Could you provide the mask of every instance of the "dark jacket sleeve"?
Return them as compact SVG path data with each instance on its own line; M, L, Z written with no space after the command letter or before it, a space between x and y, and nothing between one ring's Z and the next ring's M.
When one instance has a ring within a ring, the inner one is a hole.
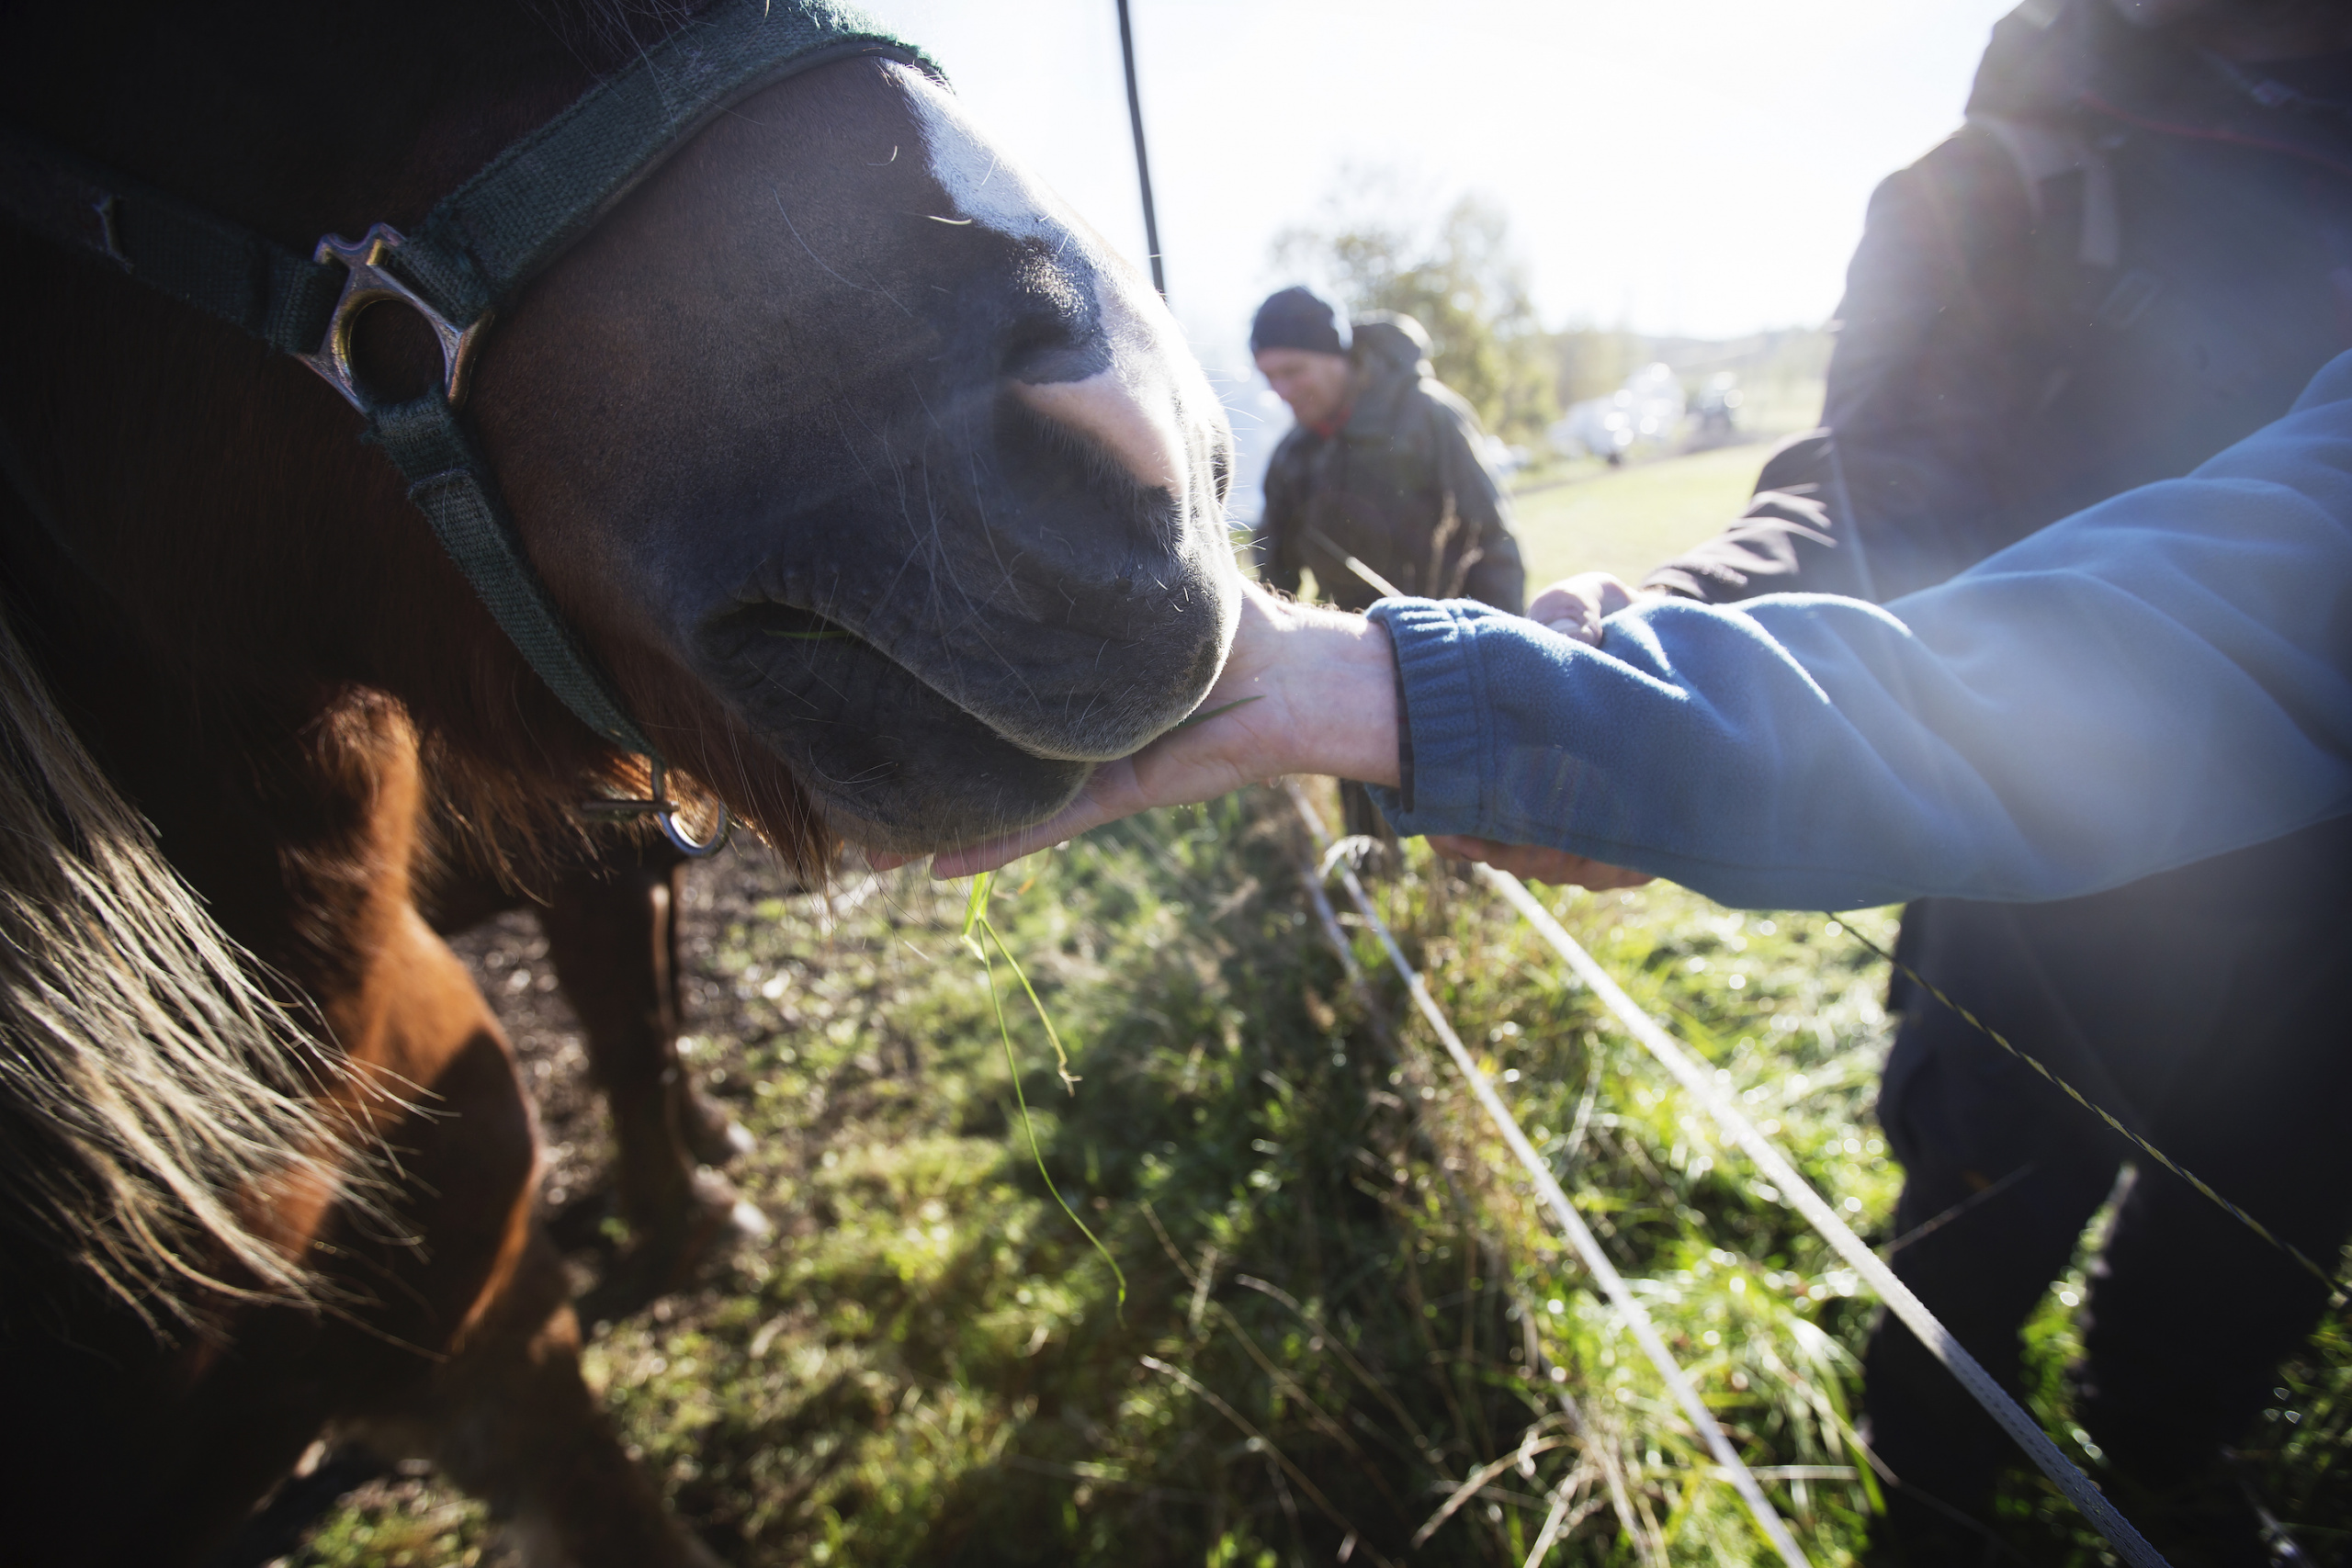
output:
M1823 418L1832 439L1792 442L1760 479L1756 501L1730 530L1651 574L1644 586L1717 604L1780 592L1833 592L1884 601L1944 580L2008 541L1980 535L2006 502L2000 481L2005 439L2050 347L2030 293L2033 259L2028 192L2015 165L1988 134L1966 130L1880 186L1871 202L1863 237L1849 267Z
M1820 428L1788 439L1767 458L1747 507L1731 526L1649 574L1643 587L1708 604L1730 603L1775 592L1816 592L1866 599L1876 597L1860 566L1860 553L1840 538L1837 497L1839 480L1830 431Z
M1302 575L1302 525L1305 496L1294 457L1294 443L1287 436L1272 456L1264 480L1264 510L1255 534L1255 553L1260 582L1274 591L1295 596L1300 589Z
M1509 505L1495 477L1473 441L1477 432L1471 414L1445 400L1431 399L1431 421L1440 481L1466 536L1466 547L1476 552L1464 579L1459 594L1515 615L1522 611L1525 595L1524 570L1518 544L1509 526Z

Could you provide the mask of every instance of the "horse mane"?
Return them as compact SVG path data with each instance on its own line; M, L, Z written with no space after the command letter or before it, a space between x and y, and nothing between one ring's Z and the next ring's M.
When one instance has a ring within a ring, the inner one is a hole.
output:
M524 9L554 32L592 72L610 71L676 30L709 6L712 0L524 0Z
M76 737L0 608L0 1224L44 1252L69 1260L161 1333L168 1319L200 1327L199 1303L226 1297L316 1303L316 1282L265 1233L276 1196L352 1190L343 1154L347 1143L309 1100L318 1089L346 1076L254 975L253 966L160 853L148 825L111 784Z

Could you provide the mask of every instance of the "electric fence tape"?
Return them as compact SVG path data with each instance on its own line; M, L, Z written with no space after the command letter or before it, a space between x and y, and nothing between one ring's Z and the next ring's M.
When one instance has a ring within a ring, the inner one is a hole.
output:
M1850 931L1862 945L1903 973L1936 1000L2074 1100L2135 1146L2314 1276L2329 1292L2330 1308L2340 1309L2348 1302L2346 1291L2328 1271L2184 1168L2030 1055L2024 1052L1905 964L1857 931ZM1400 590L1324 533L1309 525L1309 538L1337 557L1346 568L1385 597L1404 597Z
M2095 1527L2136 1568L2168 1568L2167 1563L1887 1267L1837 1215L1796 1170L1552 917L1516 877L1481 863L1476 871L1508 897L1661 1064L1706 1105L1733 1140L1772 1179L1791 1203L1871 1284L1883 1301ZM1921 979L1922 987L2201 1192L2323 1280L2338 1305L2346 1299L2332 1277L2042 1066ZM1425 998L1426 991L1363 898L1351 871L1350 888L1421 1004L1517 1151L1525 1141ZM1394 585L1317 529L1313 540L1339 557L1346 568L1386 597L1402 596ZM1320 842L1323 827L1294 784L1290 795ZM1686 1386L1677 1374L1668 1381L1679 1390Z
M2346 1303L2346 1293L2331 1273L2153 1145L2032 1055L2026 1053L1899 959L1849 925L1848 931L1866 949L1895 968L1935 1000L2058 1089L2133 1145L2315 1277L2330 1292L2330 1307L2340 1309Z
M1339 864L1348 894L1406 984L1418 1010L1438 1035L1464 1079L1520 1161L1577 1252L1665 1382L1787 1568L1809 1568L1809 1564L1755 1479L1668 1349L1648 1315L1586 1225L1546 1164L1532 1146L1436 1004L1419 972L1408 961L1351 868L1343 860ZM1286 786L1293 802L1318 844L1328 851L1330 840L1319 817L1294 782ZM2132 1560L2145 1568L2164 1568L2162 1560L2152 1553Z
M1879 1257L1838 1216L1789 1161L1718 1089L1700 1065L1651 1020L1514 875L1478 863L1478 875L1504 895L1656 1060L1710 1111L1731 1141L1743 1150L1791 1206L1812 1224L2120 1554L2138 1568L2165 1568L2165 1560L2147 1542Z

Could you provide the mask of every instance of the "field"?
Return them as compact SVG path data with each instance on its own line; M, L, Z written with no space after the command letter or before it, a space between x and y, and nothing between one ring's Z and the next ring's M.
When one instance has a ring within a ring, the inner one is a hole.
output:
M1752 443L1612 469L1590 461L1565 467L1557 479L1523 492L1514 500L1514 524L1521 540L1531 589L1577 571L1603 569L1634 583L1645 571L1724 526L1745 504L1768 446Z
M989 976L958 942L966 892L907 872L789 897L757 855L738 852L697 874L686 913L695 978L695 1061L759 1141L731 1176L776 1227L696 1290L597 1330L589 1359L631 1443L718 1556L738 1564L1093 1564L1272 1568L1338 1562L1521 1564L1555 1508L1566 1524L1552 1563L1762 1562L1770 1553L1649 1370L1589 1286L1360 930L1350 932L1373 983L1351 988L1305 896L1309 844L1278 794L1117 824L1000 878L989 911L1070 1050L1071 1084L1001 958ZM1851 1555L1874 1488L1849 1439L1871 1302L1506 908L1419 849L1377 889L1390 920L1817 1563ZM1701 1055L1864 1234L1881 1241L1898 1180L1869 1114L1886 1034L1883 970L1843 923L1817 915L1743 915L1657 886L1603 897L1544 894L1567 927ZM1527 496L1520 513L1536 577L1603 565L1631 575L1735 513L1764 449L1749 446L1587 478ZM468 941L466 953L505 1013L547 1106L553 1189L574 1197L604 1166L602 1122L573 1080L579 1054L528 920L516 917ZM2351 1543L2352 1350L2340 1316L2286 1379L2260 1464L2274 1494L2329 1554ZM447 1565L504 1561L490 1520L424 1477L401 1476L363 1488L320 1526L300 1563ZM2045 1427L2077 1453L2062 1379L2081 1274L2057 1281L2033 1325L2029 1394ZM2019 1477L2007 1499L2009 1544L2028 1562L2087 1564L2103 1559L2040 1481ZM1848 919L1881 943L1894 923L1885 910ZM1103 1242L1099 1253L1055 1202L1056 1191Z

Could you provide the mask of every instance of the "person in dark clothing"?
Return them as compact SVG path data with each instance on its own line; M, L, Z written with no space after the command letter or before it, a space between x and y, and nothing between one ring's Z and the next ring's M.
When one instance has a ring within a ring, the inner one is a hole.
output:
M1257 538L1261 578L1271 587L1295 594L1305 570L1313 570L1323 598L1342 608L1362 610L1382 595L1344 563L1352 555L1405 593L1440 598L1468 597L1516 614L1523 604L1524 571L1499 484L1480 453L1481 428L1470 406L1434 378L1427 333L1412 317L1374 311L1353 324L1351 344L1343 343L1331 309L1302 288L1270 298L1252 328L1252 354L1299 420L1276 448L1265 478L1265 508ZM1293 362L1300 356L1328 361L1317 381L1295 375Z
M1251 348L1259 367L1298 421L1275 449L1264 480L1265 508L1257 538L1261 580L1284 593L1297 593L1304 570L1312 569L1322 598L1342 608L1362 611L1384 592L1348 563L1351 557L1406 594L1473 598L1516 614L1523 605L1524 572L1499 484L1480 454L1478 421L1468 404L1435 378L1425 330L1410 316L1375 311L1353 323L1352 343L1342 338L1336 311L1307 289L1293 287L1269 298L1252 323ZM1393 844L1394 836L1360 784L1342 780L1340 793L1345 831Z
M1821 429L1774 452L1746 514L1728 531L1649 575L1645 591L1719 603L1795 590L1887 601L1940 581L2060 517L2135 485L2179 475L2285 412L2317 368L2352 344L2352 9L2314 0L2032 0L1996 27L1959 133L1879 187L1850 270ZM2128 1149L1970 1025L1898 976L1891 998L1900 1018L1879 1112L1906 1176L1892 1256L1897 1270L1991 1370L2014 1374L2020 1327L2110 1193L2120 1201L2091 1271L2075 1406L2122 1506L2177 1562L2262 1563L2269 1555L2224 1458L2265 1404L2276 1364L2308 1335L2327 1297L2321 1283L2169 1175L2140 1165L2117 1187ZM1906 911L1898 956L2324 1267L2352 1229L2352 1033L2336 992L2352 967L2352 822L2341 820L2089 897L2032 907L1929 899ZM1875 1451L1900 1479L1873 1549L1887 1562L1975 1562L2007 1441L1909 1333L1890 1317L1875 1332L1865 1368Z

